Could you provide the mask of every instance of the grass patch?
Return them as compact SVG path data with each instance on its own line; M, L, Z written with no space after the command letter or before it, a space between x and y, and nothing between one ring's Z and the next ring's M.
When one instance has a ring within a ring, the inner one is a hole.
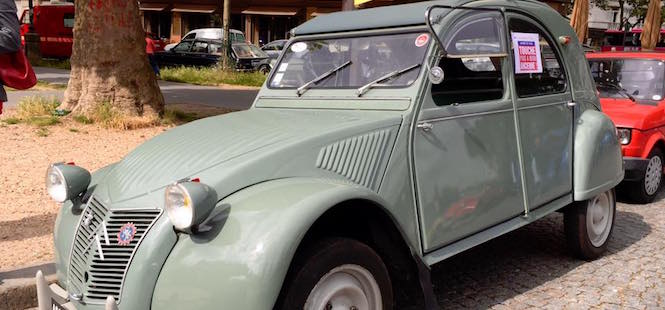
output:
M224 70L218 67L204 68L186 67L168 67L160 70L160 75L163 80L186 83L200 85L217 85L224 84L259 87L262 86L267 76L258 72L240 72Z
M42 59L36 64L33 65L35 66L46 67L60 69L71 69L71 65L69 59L62 60L52 59Z
M166 108L162 117L161 123L165 125L176 125L193 121L201 118L195 113L190 113L175 109Z
M100 124L103 128L119 129L126 130L150 127L158 125L161 123L160 118L154 117L156 118L135 116L129 116L119 111L108 102L103 102L96 106L92 111L90 118L94 123Z
M40 137L45 137L49 136L50 133L48 129L44 127L41 127L36 130L36 135Z
M15 117L8 117L2 120L2 121L7 124L12 125L20 123L22 121L19 118Z
M42 80L38 80L34 88L41 89L63 90L67 89L67 84L50 83Z
M60 121L58 117L54 116L36 116L24 120L24 122L28 124L33 125L40 127L50 126L55 125L60 123Z
M21 99L18 104L17 109L17 117L22 120L27 120L32 118L39 117L53 116L57 107L60 105L60 101L54 97L45 97L36 95L38 96L28 96Z
M73 120L79 123L84 124L92 124L94 121L84 115L74 115L73 118Z

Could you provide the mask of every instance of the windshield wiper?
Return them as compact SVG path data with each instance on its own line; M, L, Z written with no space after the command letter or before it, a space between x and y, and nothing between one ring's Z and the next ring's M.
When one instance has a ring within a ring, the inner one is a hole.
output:
M403 69L394 71L383 76L357 89L356 93L357 93L358 97L362 96L365 93L370 89L374 87L384 87L389 86L384 84L380 84L380 82L394 78L402 74L421 66L421 64L415 64L411 66Z
M628 92L628 91L616 84L609 82L603 81L596 83L601 86L607 86L615 89L619 91L618 92L624 95L628 98L633 102L637 102L636 101L635 97Z
M352 63L350 60L345 63L324 73L323 74L308 82L297 88L297 95L300 96L306 92L309 88L330 76L334 73L351 64Z

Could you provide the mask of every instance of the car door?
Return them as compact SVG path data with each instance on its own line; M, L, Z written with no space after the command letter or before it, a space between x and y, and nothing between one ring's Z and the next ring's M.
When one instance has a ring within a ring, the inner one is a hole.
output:
M209 64L208 58L209 54L208 46L209 44L208 42L196 40L191 47L190 51L187 55L187 59L188 65L197 66L205 66Z
M194 41L182 41L173 48L167 52L159 55L164 55L164 62L170 65L183 65L187 64L187 59L188 55Z
M530 18L516 14L508 14L508 27L510 32L512 60L514 68L515 102L517 110L522 154L528 206L530 210L534 209L572 192L572 144L573 110L569 104L573 100L558 45L545 28Z
M438 64L444 71L443 83L430 85L424 95L413 138L413 153L421 232L424 250L429 252L514 217L524 212L523 192L516 133L514 105L508 81L511 74L507 50L505 24L501 12L465 11L444 29L441 40L446 47L447 57L442 57Z

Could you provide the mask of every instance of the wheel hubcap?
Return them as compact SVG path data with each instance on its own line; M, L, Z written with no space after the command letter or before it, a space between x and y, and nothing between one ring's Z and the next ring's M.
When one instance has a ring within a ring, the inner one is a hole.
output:
M351 264L347 264L335 268L322 277L310 293L305 304L304 310L378 310L382 309L382 302L380 289L378 284L370 272L361 266Z
M590 241L594 247L601 247L606 241L611 230L613 215L614 198L612 196L609 192L605 192L592 199L587 207L586 222L587 230Z
M645 178L645 190L648 195L652 195L655 194L659 187L661 181L663 169L661 158L658 156L653 156L649 161L646 171Z

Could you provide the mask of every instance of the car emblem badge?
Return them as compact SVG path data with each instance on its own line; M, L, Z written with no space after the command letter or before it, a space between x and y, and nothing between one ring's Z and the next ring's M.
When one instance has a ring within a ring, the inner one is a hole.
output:
M120 245L129 245L132 240L133 240L137 230L134 224L135 223L128 222L121 227L119 233L118 231L117 239L117 243Z

